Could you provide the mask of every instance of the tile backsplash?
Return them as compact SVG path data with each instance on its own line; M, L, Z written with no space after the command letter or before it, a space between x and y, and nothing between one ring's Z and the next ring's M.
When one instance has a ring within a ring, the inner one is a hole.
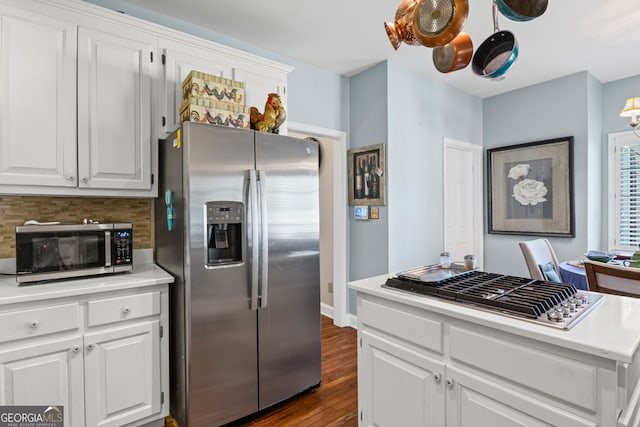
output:
M129 222L133 224L134 238L134 249L142 249L153 248L152 199L124 198L102 198L31 196L0 196L0 258L15 258L15 227L22 224L27 220L34 220L42 222L57 221L75 223L80 223L86 218L102 223L115 222Z

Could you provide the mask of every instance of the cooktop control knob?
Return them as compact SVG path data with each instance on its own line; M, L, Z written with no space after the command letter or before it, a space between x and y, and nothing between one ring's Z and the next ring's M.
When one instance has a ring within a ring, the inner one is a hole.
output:
M563 311L555 310L556 309L549 311L547 316L549 320L553 321L554 322L561 322L564 320L564 316L562 312Z

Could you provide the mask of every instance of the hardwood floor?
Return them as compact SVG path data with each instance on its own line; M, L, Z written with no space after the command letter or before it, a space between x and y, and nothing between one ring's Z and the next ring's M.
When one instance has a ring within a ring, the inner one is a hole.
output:
M231 425L239 427L271 427L302 426L307 427L320 426L357 426L357 331L349 327L341 328L334 326L330 318L321 315L322 349L322 376L321 385L267 410L244 419Z

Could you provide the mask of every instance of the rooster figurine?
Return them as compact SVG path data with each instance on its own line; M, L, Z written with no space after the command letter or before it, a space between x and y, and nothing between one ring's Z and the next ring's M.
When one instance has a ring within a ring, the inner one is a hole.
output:
M251 128L262 132L279 133L279 128L286 119L286 113L278 94L270 93L265 104L264 113L261 114L259 110L255 107L250 107L250 120Z

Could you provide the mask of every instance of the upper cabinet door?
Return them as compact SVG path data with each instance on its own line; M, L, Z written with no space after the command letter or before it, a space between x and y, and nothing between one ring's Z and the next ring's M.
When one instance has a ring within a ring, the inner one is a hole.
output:
M228 78L232 78L232 68L225 60L225 56L202 47L186 43L181 43L170 40L160 40L160 48L164 56L165 63L164 68L164 77L161 81L162 87L159 92L164 95L161 114L163 120L161 120L162 125L161 132L170 133L180 125L179 114L183 98L182 89L182 82L192 70Z
M77 186L76 161L76 25L57 18L0 6L0 184L35 186L60 186L73 187Z
M110 22L88 28L80 26L78 30L78 166L79 186L89 188L130 189L151 189L151 82L155 75L157 59L152 57L156 49L157 39L150 34Z

